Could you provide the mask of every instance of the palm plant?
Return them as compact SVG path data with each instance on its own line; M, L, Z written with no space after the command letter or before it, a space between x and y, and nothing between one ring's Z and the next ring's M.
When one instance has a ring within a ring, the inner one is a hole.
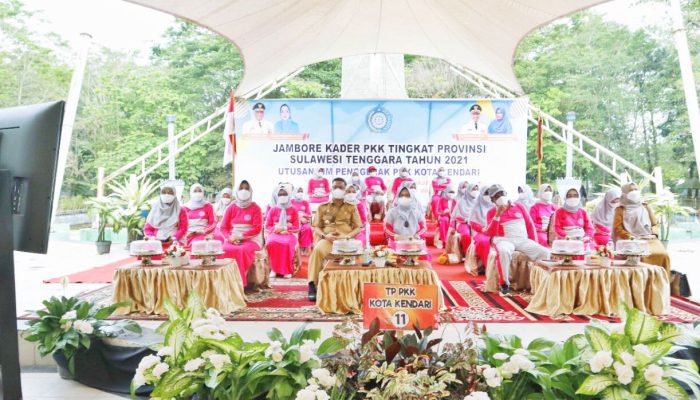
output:
M120 230L118 226L114 226L118 218L118 211L119 209L115 203L114 199L110 197L96 197L86 201L85 203L88 207L91 213L97 216L98 220L98 231L97 242L105 242L106 240L105 233L108 226L113 226L114 233Z
M149 201L158 188L158 184L146 177L140 180L130 179L122 183L116 183L109 186L116 203L121 209L120 217L117 223L119 228L124 227L127 231L127 242L133 241L142 233L145 220L142 216L142 212L150 209Z
M660 234L659 239L663 242L667 242L670 234L670 226L674 215L679 214L685 216L689 215L693 210L692 208L683 206L678 202L678 195L673 193L667 188L660 193L647 195L647 199L650 206L658 218L658 222L660 227Z

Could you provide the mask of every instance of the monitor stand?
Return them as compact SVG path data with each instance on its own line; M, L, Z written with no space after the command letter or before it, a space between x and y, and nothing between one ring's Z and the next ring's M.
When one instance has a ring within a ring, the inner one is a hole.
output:
M0 279L0 343L3 343L0 347L0 400L18 400L22 398L18 349L18 337L16 311L16 300L14 268L13 241L13 222L11 210L11 188L12 178L9 170L0 170L0 239Z

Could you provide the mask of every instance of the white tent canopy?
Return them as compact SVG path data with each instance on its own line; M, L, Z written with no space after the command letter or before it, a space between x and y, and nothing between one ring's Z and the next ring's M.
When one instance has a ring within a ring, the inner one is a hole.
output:
M238 93L246 93L307 65L326 60L354 55L378 53L414 54L439 58L461 65L490 79L517 93L522 92L512 69L515 50L523 37L539 26L574 12L605 1L599 0L288 0L127 0L132 2L178 16L214 31L229 39L239 48L245 64L244 78L237 89Z

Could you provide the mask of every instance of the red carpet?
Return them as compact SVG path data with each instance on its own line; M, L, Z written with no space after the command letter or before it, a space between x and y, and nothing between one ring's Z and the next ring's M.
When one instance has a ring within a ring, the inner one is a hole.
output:
M114 270L120 267L133 262L136 261L136 257L129 257L109 264L68 275L69 283L111 283ZM60 283L65 276L44 280L44 283Z
M586 323L592 318L610 321L617 321L617 319L603 316L579 316L573 315L554 318L531 313L525 311L532 294L525 292L519 292L509 297L502 297L496 293L486 293L482 291L485 281L485 276L475 277L467 274L462 264L452 265L440 265L434 262L433 266L441 281L448 311L441 314L440 319L445 322L514 323ZM306 280L308 257L302 257L302 267L293 279L272 278L272 289L248 295L248 307L226 317L230 320L246 321L339 321L347 317L335 315L328 316L321 314L314 304L306 300L307 290ZM674 322L692 322L700 318L700 305L680 297L672 297L672 313L659 319ZM71 275L71 282L102 282L109 283L114 269L134 259L129 259ZM111 299L111 286L87 293L82 296L107 305ZM162 320L164 316L131 315L132 319L153 320ZM435 261L442 250L431 248L431 252Z

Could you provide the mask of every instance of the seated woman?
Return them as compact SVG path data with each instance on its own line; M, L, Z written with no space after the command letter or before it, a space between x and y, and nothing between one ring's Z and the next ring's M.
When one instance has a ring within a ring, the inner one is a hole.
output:
M437 177L434 178L431 183L433 194L431 200L430 206L430 210L432 214L432 219L437 221L439 217L438 207L439 207L442 191L451 183L451 179L448 177L446 177L446 171L444 167L440 167L437 173Z
M611 240L611 236L615 210L620 204L621 190L617 188L610 188L596 206L591 215L591 221L595 230L594 239L597 245L607 245Z
M484 268L488 262L488 258L491 247L490 237L484 231L487 225L487 217L488 213L494 206L488 194L488 185L482 183L476 203L472 209L469 221L469 224L472 230L472 238L475 248L475 252L477 259L481 261Z
M406 166L402 166L399 172L399 176L395 178L392 184L392 190L391 188L392 196L391 201L393 202L397 195L397 192L404 182L410 182L414 180L409 176L409 170Z
M364 180L361 179L359 172L355 171L351 174L351 179L349 183L350 185L354 185L358 187L359 189L358 196L359 200L364 202L366 197L366 193L367 189Z
M313 230L311 226L312 215L309 202L307 200L302 187L299 187L295 193L291 203L294 206L298 213L300 225L298 236L300 250L303 255L308 254L313 245Z
M518 186L518 200L515 202L524 206L528 212L535 203L534 195L532 189L526 184Z
M247 285L247 271L254 261L255 252L260 250L262 245L262 215L260 207L252 201L252 189L248 181L243 180L239 185L236 195L236 202L231 204L226 211L220 225L220 231L225 240L223 247L226 258L231 258L236 260L244 285Z
M620 206L615 211L613 226L613 237L615 241L622 239L627 240L633 237L637 240L647 240L649 247L650 255L641 259L645 263L661 266L670 274L671 267L668 253L658 238L657 233L658 226L656 218L648 204L642 202L641 192L635 183L629 183L622 186L620 202Z
M385 228L385 232L388 237L388 243L391 248L396 249L396 240L405 240L410 238L421 239L422 235L426 229L425 219L421 210L416 207L416 203L409 188L410 182L406 182L403 186L399 188L396 206L391 208L388 212L384 221Z
M307 192L309 195L309 202L315 204L329 202L330 187L329 180L323 177L324 172L323 168L318 168L314 174L313 178L310 179L308 183Z
M548 247L548 230L550 221L552 216L558 208L557 205L552 202L553 192L551 185L547 184L542 184L538 190L537 195L537 202L531 207L529 212L535 226L538 241L540 245Z
M440 242L437 247L440 248L446 244L448 230L450 225L451 216L456 206L456 190L454 186L448 185L442 193L441 199L438 206L438 225Z
M223 217L227 207L230 205L233 199L232 192L231 188L224 188L219 194L216 202L214 206L214 211L216 218L217 223L219 223Z
M362 227L360 231L356 237L356 239L361 241L363 245L363 248L366 247L367 241L367 231L368 223L367 210L365 204L359 199L360 193L360 188L356 185L352 184L347 187L344 198L345 202L356 206L359 214L362 225Z
M204 199L204 190L202 184L196 183L190 187L190 201L183 205L188 217L187 243L188 247L194 241L204 240L209 235L214 233L217 223L213 206Z
M293 260L297 243L297 239L296 235L299 230L299 222L298 211L291 203L287 189L280 184L273 195L274 205L267 214L265 226L266 234L266 247L271 269L271 278L280 275L290 279L294 271Z
M471 230L469 224L469 220L473 206L476 204L479 192L479 186L476 184L467 184L461 191L457 204L451 216L451 220L455 230L460 235L462 254L466 254L470 245L472 240L471 235Z
M583 208L581 202L578 189L574 188L569 188L565 193L566 198L563 206L554 213L555 218L554 229L558 239L564 239L569 238L583 241L585 246L588 250L596 248L593 240L594 230L587 213Z
M365 178L365 182L366 190L365 195L372 220L381 221L384 219L386 207L386 199L385 197L387 188L382 178L378 176L377 168L371 165L368 169L369 176Z
M157 239L164 243L164 251L173 242L183 242L188 230L188 219L186 210L182 208L175 195L176 192L174 186L162 186L159 199L154 203L147 217L144 227L144 235L148 237L152 237Z

